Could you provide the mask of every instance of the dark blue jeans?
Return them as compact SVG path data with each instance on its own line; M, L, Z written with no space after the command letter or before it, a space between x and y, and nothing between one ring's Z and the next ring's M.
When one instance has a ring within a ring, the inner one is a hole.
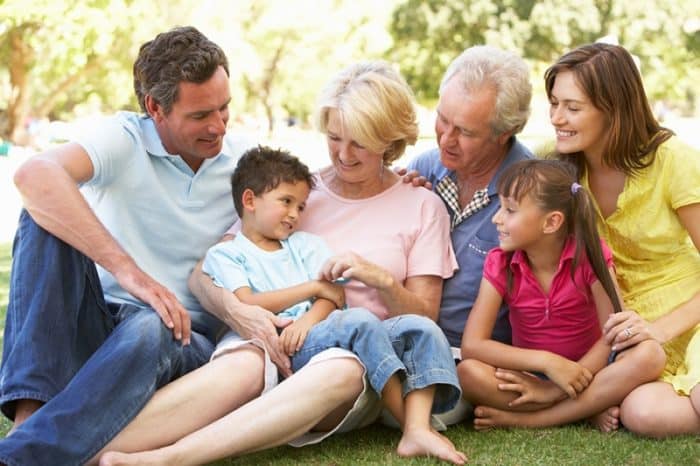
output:
M0 462L10 465L67 465L84 463L93 456L134 418L158 388L205 363L213 350L213 344L202 335L193 332L190 345L183 348L151 308L127 304L105 304L95 264L81 253L41 228L23 210L13 246L13 259L0 380L0 407L6 416L14 418L15 400L26 399L40 400L46 403L14 432L0 442Z

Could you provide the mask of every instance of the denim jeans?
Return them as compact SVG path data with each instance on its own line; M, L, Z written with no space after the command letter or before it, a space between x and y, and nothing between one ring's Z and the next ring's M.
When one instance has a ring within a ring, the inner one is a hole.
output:
M447 339L437 325L428 318L416 315L404 315L381 321L370 311L360 308L336 310L310 330L302 347L292 358L292 370L297 371L315 355L327 349L335 347L346 349L356 354L365 366L369 382L373 389L380 394L389 378L398 371L404 396L411 391L437 385L433 409L434 414L444 412L454 407L461 396L461 391L452 354Z
M105 304L95 265L90 259L41 228L23 210L13 246L13 259L0 381L0 404L4 415L14 419L15 400L32 398L46 403L14 432L0 442L0 462L10 465L54 464L59 465L84 464L133 419L159 387L206 362L213 349L213 344L202 335L193 332L190 346L182 347L152 309L129 304Z

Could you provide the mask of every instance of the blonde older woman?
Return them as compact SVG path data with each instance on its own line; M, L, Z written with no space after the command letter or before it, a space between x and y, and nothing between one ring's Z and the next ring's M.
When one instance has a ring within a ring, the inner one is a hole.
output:
M440 199L431 192L404 184L388 167L417 137L413 95L402 77L385 62L365 62L348 67L332 80L319 98L318 127L326 135L331 165L317 173L317 188L310 196L299 228L322 236L338 255L325 264L323 276L328 279L347 278L346 297L349 307L363 307L382 319L397 353L408 368L401 382L387 384L382 393L402 425L404 434L396 451L402 456L432 455L460 465L467 459L450 441L430 428L431 412L445 411L455 404L460 395L449 344L436 324L443 280L452 275L456 262L450 245L449 217ZM334 347L313 356L307 364L277 386L246 404L234 381L239 370L264 371L264 353L250 341L259 339L285 375L289 375L287 358L278 353L276 325L283 325L269 312L237 303L232 294L212 286L210 278L195 272L194 291L206 306L241 335L240 340L206 367L166 387L136 421L105 449L135 451L168 445L161 449L134 454L109 453L102 456L101 464L158 464L203 463L291 442L296 446L318 442L333 433L359 428L376 420L383 405L365 381L364 367L354 354ZM350 330L352 310L333 314L309 334L306 345L322 349L332 345L333 338ZM184 410L186 427L169 427L174 410ZM146 441L149 427L161 430Z

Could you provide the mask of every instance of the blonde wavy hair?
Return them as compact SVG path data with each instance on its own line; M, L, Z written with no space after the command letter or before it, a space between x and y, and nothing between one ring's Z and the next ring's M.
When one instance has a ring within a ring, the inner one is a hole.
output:
M418 134L418 126L413 92L404 79L389 63L377 60L356 63L344 69L330 81L320 95L315 119L317 128L322 133L326 135L330 109L337 109L342 126L357 143L374 152L382 154L384 165L388 166L403 154L407 145L412 145L416 142Z

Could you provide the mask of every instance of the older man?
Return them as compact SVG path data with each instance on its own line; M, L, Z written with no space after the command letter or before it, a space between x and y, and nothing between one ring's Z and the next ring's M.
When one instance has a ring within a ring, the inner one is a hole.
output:
M486 253L498 244L498 235L491 219L500 206L496 186L500 172L509 164L532 156L531 152L517 140L516 135L524 128L530 112L531 86L528 67L518 55L489 46L475 46L466 50L450 64L441 82L435 127L438 147L420 155L409 164L409 170L416 170L429 181L447 206L451 216L452 241L459 265L459 271L444 283L440 313L439 324L453 347L459 348L466 320L477 296ZM501 308L494 332L494 339L509 343L511 333L506 308Z

